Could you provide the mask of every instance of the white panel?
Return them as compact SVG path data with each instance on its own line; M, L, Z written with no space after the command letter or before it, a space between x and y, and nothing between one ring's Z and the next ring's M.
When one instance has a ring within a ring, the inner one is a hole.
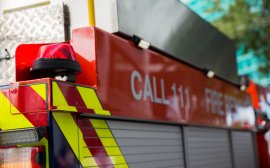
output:
M95 12L96 26L106 31L111 32L117 32L118 30L118 22L117 9L117 5L116 0L95 0L94 2L95 8Z
M72 30L76 28L85 27L89 26L89 21L88 4L88 0L64 0L65 3L68 7L70 18L70 29Z

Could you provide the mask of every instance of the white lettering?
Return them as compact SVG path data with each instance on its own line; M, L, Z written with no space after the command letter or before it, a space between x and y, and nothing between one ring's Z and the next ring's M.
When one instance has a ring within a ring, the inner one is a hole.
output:
M207 88L205 88L205 101L206 111L212 113L213 113L221 115L226 115L224 114L234 112L236 111L236 107L242 104L243 103L242 100L238 99L237 98L237 97L232 96L223 94L223 93Z
M136 93L135 84L135 79L136 77L138 81L141 82L142 82L142 78L139 72L135 70L135 71L132 72L131 77L131 88L133 97L137 100L140 100L142 97L142 90L140 90L137 92Z
M187 87L183 87L182 85L174 83L168 88L164 85L168 83L162 78L158 79L155 75L151 76L149 74L145 74L144 76L137 71L135 69L131 74L131 82L130 80L132 96L137 100L139 101L143 100L144 101L149 101L153 103L163 104L164 105L168 105L172 104L172 102L168 100L173 97L175 104L177 104L177 107L184 108L188 111L190 110L191 106L189 88Z
M153 77L152 81L153 80L154 97L154 102L159 103L161 104L162 102L161 97L160 99L157 95L157 90L156 81L156 77Z
M223 94L214 90L208 89L210 88L205 88L205 98L206 108L207 112L215 113L217 114L224 115L223 104L224 106L223 99Z
M147 101L147 98L148 96L153 103L153 97L151 85L150 80L148 75L146 74L145 78L144 89L144 96L143 96L145 101L146 99Z
M205 88L205 98L206 108L207 112L210 112L210 108L212 100L211 95L211 90L207 88Z
M165 80L161 79L161 88L162 96L162 100L163 104L169 105L169 102L167 98L166 100L165 90L164 85L164 81Z

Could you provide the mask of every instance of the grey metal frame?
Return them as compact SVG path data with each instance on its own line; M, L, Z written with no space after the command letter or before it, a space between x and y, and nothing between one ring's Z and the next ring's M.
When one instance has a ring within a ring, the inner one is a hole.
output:
M143 38L159 49L170 54L175 57L195 66L200 68L204 68L212 70L219 76L231 82L238 83L238 78L236 66L235 47L234 42L229 39L215 28L198 16L194 12L177 0L147 0L143 1L141 0L137 1L131 0L117 0L117 19L118 31L130 35L137 35Z

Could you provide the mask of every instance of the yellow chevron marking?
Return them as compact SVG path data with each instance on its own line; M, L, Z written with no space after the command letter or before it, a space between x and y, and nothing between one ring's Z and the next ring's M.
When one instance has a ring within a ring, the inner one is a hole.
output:
M96 129L95 127L95 130L100 138L105 138L112 137L111 131L108 129Z
M81 156L81 160L80 160L82 165L84 166L82 167L91 167L92 168L93 166L98 168L97 164L93 157L92 156L90 157L85 156Z
M94 110L96 114L102 115L111 116L111 113L109 111L105 110Z
M114 168L128 168L128 165L126 164L122 164L118 165L114 165Z
M110 158L113 164L117 165L120 164L126 164L125 158L121 155L117 156L111 156L109 155Z
M83 167L90 167L97 166L97 164L88 148L87 147L87 146L83 138L83 136L80 130L79 131L79 138L78 138L80 142L79 141L80 155L80 162L82 163Z
M85 103L86 104L87 108L96 109L102 109L102 107L100 103L98 98L97 97L95 92L94 89L92 89L90 88L77 86L77 88Z
M0 92L0 116L1 114L0 121L0 128L3 130L7 130L19 128L25 128L34 127L30 121L15 108L5 96L4 94ZM46 138L42 138L40 142L35 144L31 144L32 146L35 145L41 145L45 146L46 154L46 168L49 168L48 147L48 141ZM11 108L15 111L16 115L11 114L10 112L10 108ZM29 146L29 144L25 145L20 145L23 146Z
M0 127L2 130L6 130L18 128L26 128L33 127L33 124L23 115L18 111L16 107L13 106L10 102L1 91L0 94ZM16 113L17 113L16 115L12 115L11 112L11 108Z
M104 121L106 120L96 119L90 119L90 121L94 128L98 128L109 129L109 128L106 122Z
M75 127L79 133L79 145L81 146L74 147L73 151L76 150L77 154L76 155L81 162L83 167L98 166L89 150L84 140L83 141L83 136L81 130L77 126L70 114L60 113L55 113L52 115L58 115L58 120L56 119L57 123L69 142L76 146L76 142L71 142L75 140L68 140L73 139L71 135L74 135L71 130ZM113 167L120 168L128 168L125 159L122 155L121 151L116 142L107 124L104 120L92 119L90 120L98 135L106 151L112 162L115 166ZM77 86L77 88L87 108L94 110L96 114L105 115L111 115L109 111L103 109L98 98L94 89L89 88L85 87ZM57 83L53 82L53 105L58 105L58 110L64 110L75 111L77 112L76 108L73 110L67 108L74 108L69 106L64 97ZM60 115L69 115L68 116L69 119L64 119ZM58 121L62 122L62 129ZM70 125L71 121L68 120L72 120L73 124ZM64 125L68 123L69 126ZM67 127L72 127L70 128L65 128Z
M103 144L109 144L110 147L118 147L118 146L114 138L99 138Z
M59 111L63 111L74 112L78 112L76 108L77 107L71 106L57 105L57 110Z
M89 150L81 150L81 154L79 151L80 151L79 148L81 148L81 149L86 146L87 146L84 140L83 141L83 136L81 131L78 127L71 115L72 114L68 113L54 112L53 115L59 127L66 138L73 151L78 159L79 161L80 159L83 166L84 167L93 166L97 166L97 164L92 156L92 155ZM79 138L74 138L78 133ZM80 144L80 146L77 145Z
M76 107L72 106L69 106L67 102L58 85L56 82L52 82L52 94L53 102L53 106L57 106L57 110L73 112L77 112L77 111Z
M83 100L86 105L87 108L92 109L94 110L96 114L105 115L111 115L109 111L103 110L103 109L97 96L94 90L90 88L77 86L77 88Z
M107 124L105 120L97 119L90 119L91 124L92 124L96 131L105 149L113 164L124 164L120 166L123 166L128 167L126 163L125 159L122 155L121 151L116 142L112 134L110 129ZM111 140L110 141L106 140L106 141L103 140L107 138ZM114 146L116 147L111 147Z
M31 85L31 88L35 90L43 99L43 100L47 101L47 93L46 84L33 84L35 85Z

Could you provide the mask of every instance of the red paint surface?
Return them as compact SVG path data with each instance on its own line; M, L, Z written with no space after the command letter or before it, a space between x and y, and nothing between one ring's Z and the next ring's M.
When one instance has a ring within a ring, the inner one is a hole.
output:
M133 45L133 43L117 36L94 28L89 27L75 30L74 29L71 43L76 54L76 57L82 68L82 72L77 79L77 83L97 87L97 93L102 105L105 110L109 110L113 116L125 117L146 120L150 120L179 123L184 123L224 127L245 128L255 128L255 119L249 96L233 85L216 78L207 78L203 72L193 68L181 62L174 60L152 51L139 49ZM20 80L32 79L29 73L29 66L36 57L39 46L46 44L40 45L23 45L18 48L17 53L17 79ZM84 108L84 104L78 93L71 84L65 84L65 86L60 86L61 90L67 99L69 105L75 106L82 112L93 112ZM137 100L132 89L139 94L141 91L144 96ZM132 85L132 75L136 71L141 77L134 78L133 87ZM155 100L162 99L165 103L161 103L157 101L153 101L153 96ZM151 96L144 90L151 89ZM19 107L25 111L27 107ZM24 58L24 55L29 55L29 58ZM182 88L181 95L178 89ZM148 78L148 85L145 84Z
M46 110L45 112L31 113L25 113L23 114L33 125L35 127L48 126L48 114ZM15 115L17 115L16 113Z
M270 167L269 156L268 149L268 145L267 141L266 141L264 136L265 134L260 132L258 133L257 134L257 151L259 162L259 167L262 168L268 168Z
M47 102L33 89L32 89L30 85L25 85L27 86L21 85L20 86L16 84L17 85L11 85L10 90L9 99L12 105L16 107L20 113L27 113L36 112L47 111ZM13 111L10 112L13 113L17 113L19 112Z
M30 69L34 60L38 57L38 52L40 47L47 44L21 44L23 45L19 45L16 50L16 81L21 81L35 79L40 78L37 76L35 76L30 73Z
M78 75L77 76L77 83L78 83L90 86L96 86L97 82L96 58L95 42L92 40L95 36L95 31L88 31L90 30L86 28L84 29L78 29L73 31L73 35L71 43L76 54L76 58L77 60L80 64L82 69L82 73Z
M36 158L35 160L37 154L42 153L43 153L43 157L45 158L45 150L43 146L35 146L37 147L32 147L31 156L31 158L32 168L45 168L45 163L44 165L40 165L36 162Z
M73 106L81 108L86 108L86 106L80 94L75 85L71 85L67 83L61 82L57 82L57 84L59 87L69 106Z
M214 126L244 128L254 128L255 119L249 96L246 93L242 92L235 86L215 78L210 79L206 77L204 73L193 68L183 63L174 60L149 50L144 50L136 48L131 42L114 35L107 33L95 28L82 28L74 31L73 37L74 39L72 45L80 46L81 41L90 43L79 47L74 47L76 53L87 54L85 55L96 54L90 59L96 58L98 79L97 92L104 109L109 110L113 116L134 118L146 120L153 120L169 122L185 123ZM162 97L161 80L163 80L165 99L169 101L168 105L151 101L150 95L142 99L136 100L132 93L131 80L131 74L136 70L141 76L141 80L135 79L134 87L137 92L143 91L145 87L146 75L150 78L152 93L154 89L153 78L156 78L156 93L157 97ZM183 98L185 104L181 105L180 95L174 96L172 89L175 83L177 87L182 86L183 90L188 87L190 107L187 102L187 99ZM206 90L208 89L222 97L216 98L211 94L211 101L206 102ZM210 110L216 99L220 99L221 105ZM95 77L95 72L91 72L84 74L84 78ZM78 83L92 85L84 80L78 80ZM86 69L91 66L90 62L82 67ZM96 47L88 47L93 45ZM230 97L229 101L226 97Z
M249 85L246 91L248 91L246 92L250 95L252 102L254 110L255 109L260 109L260 104L259 104L260 102L259 97L258 90L255 83L253 81L249 80Z
M76 85L60 81L57 81L57 85L59 86L61 92L65 98L69 106L73 106L76 107L77 111L81 113L88 113L95 114L94 110L92 109L88 109L76 86ZM57 106L56 104L55 106ZM57 107L56 108L57 110Z
M48 114L47 116L48 107L47 102L40 97L29 85L22 85L22 86L17 83L16 84L16 88L15 85L11 84L11 87L3 90L0 90L6 97L10 102L10 103L14 108L8 109L11 111L4 111L10 113L13 115L23 115L36 127L43 126L47 126L48 124L47 120Z

